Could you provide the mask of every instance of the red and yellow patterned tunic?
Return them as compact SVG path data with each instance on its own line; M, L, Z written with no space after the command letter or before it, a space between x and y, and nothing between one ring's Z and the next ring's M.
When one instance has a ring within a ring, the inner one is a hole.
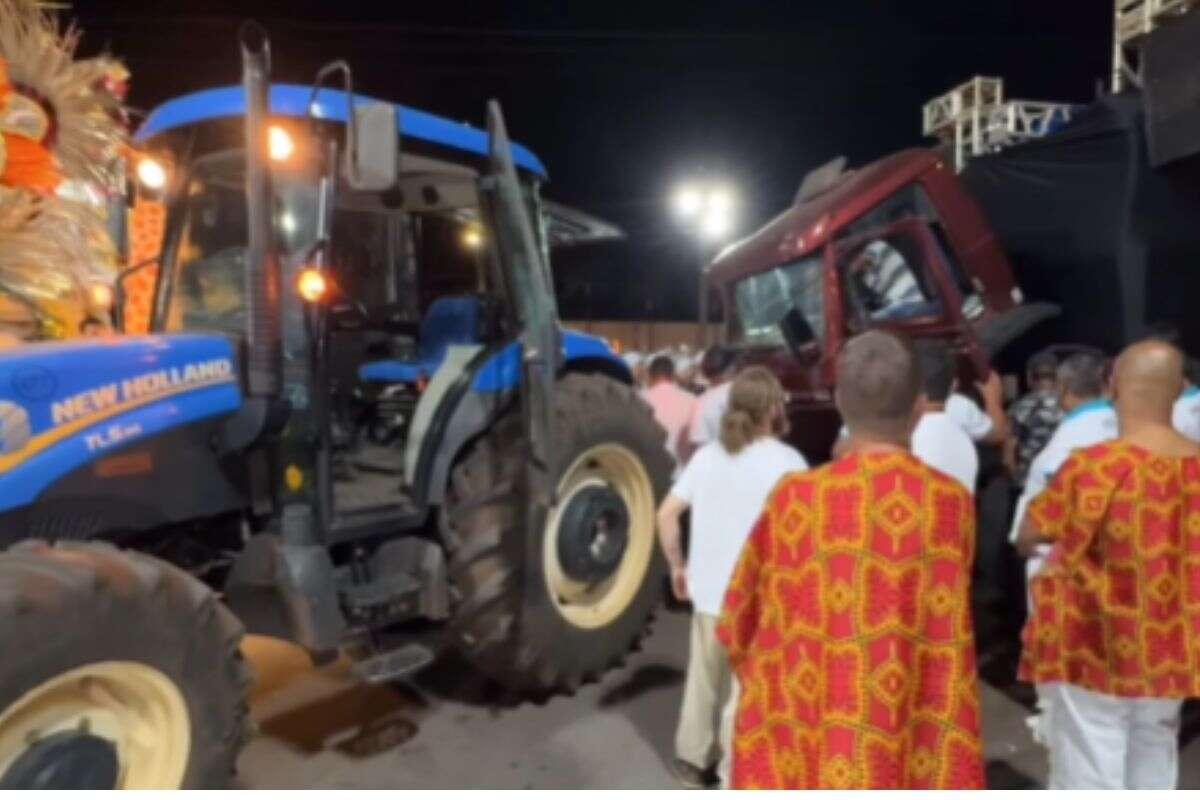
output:
M1075 452L1064 464L1045 491L1030 504L1027 514L1042 534L1056 542L1043 570L1031 581L1033 609L1023 635L1024 647L1020 677L1037 683L1061 681L1106 694L1125 697L1183 698L1200 695L1200 458L1160 457L1126 441L1114 440Z
M971 495L954 480L924 465L906 452L852 454L820 469L788 476L775 489L740 558L726 595L720 630L741 688L735 726L731 782L737 788L980 788L984 785L969 587L975 525Z

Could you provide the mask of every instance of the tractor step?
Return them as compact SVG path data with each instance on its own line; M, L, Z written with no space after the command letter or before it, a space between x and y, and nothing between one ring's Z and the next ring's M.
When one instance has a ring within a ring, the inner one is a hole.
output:
M389 475L402 476L404 466L404 452L398 447L389 447L370 444L360 446L350 459L351 463L357 468L361 470Z
M382 684L402 679L418 671L433 662L436 653L423 645L415 643L411 643L394 650L388 651L351 664L351 671L360 679L371 684Z

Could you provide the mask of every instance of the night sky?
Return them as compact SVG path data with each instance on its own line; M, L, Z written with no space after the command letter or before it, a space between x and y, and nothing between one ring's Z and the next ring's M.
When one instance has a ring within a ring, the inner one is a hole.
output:
M920 106L924 101L977 73L1002 76L1009 97L1087 102L1110 70L1111 4L1108 0L981 2L938 0L793 0L789 2L641 0L637 2L334 2L220 1L75 2L72 12L86 32L83 49L89 54L105 48L126 60L133 72L132 106L146 109L176 94L238 81L237 26L250 15L264 24L272 36L275 80L308 82L322 62L345 57L354 69L356 90L480 125L486 101L501 100L512 136L539 154L552 176L545 195L605 217L626 229L628 241L557 254L555 262L564 317L694 319L697 248L674 224L668 203L672 186L688 175L705 173L733 181L740 195L738 235L749 233L788 204L806 171L840 154L857 165L902 147L920 144Z

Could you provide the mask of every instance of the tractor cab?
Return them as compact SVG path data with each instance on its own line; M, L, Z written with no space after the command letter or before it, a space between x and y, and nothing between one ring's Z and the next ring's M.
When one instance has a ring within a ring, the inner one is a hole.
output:
M1013 280L1011 268L978 209L933 152L909 149L857 170L846 170L843 158L810 172L801 186L794 205L751 236L725 249L706 271L707 286L718 292L726 309L726 338L752 361L771 365L788 391L795 443L811 460L826 460L840 424L833 404L834 366L844 340L869 328L886 328L916 339L936 338L946 341L958 355L963 386L986 376L991 360L1033 326L1057 312L1047 304L1024 304Z
M500 251L495 220L503 203L520 204L515 211L538 224L547 218L538 191L547 174L539 160L519 145L506 145L513 173L499 178L487 155L488 134L426 113L337 90L277 84L268 87L265 153L270 186L265 218L267 258L279 261L278 305L264 305L267 314L279 314L283 400L306 421L297 438L293 461L330 529L356 528L365 521L381 525L423 513L429 499L430 433L450 420L436 418L449 392L463 393L462 379L536 323L554 333L557 316L541 258L520 260ZM243 87L224 87L181 97L154 110L138 133L139 146L170 166L167 221L151 320L152 332L220 331L253 349L255 249L251 243L256 211L248 197L249 169L245 144L246 95ZM391 150L382 159L387 176L361 181L349 156L352 147ZM575 241L612 234L602 224L575 213L572 230L559 232ZM547 251L549 224L530 225L536 256ZM517 376L496 377L512 390ZM498 183L511 182L501 198Z
M283 558L288 574L315 576L339 596L306 607L314 614L342 613L299 621L283 632L318 651L350 633L418 619L440 622L457 613L458 646L486 671L513 686L561 688L607 666L652 608L662 563L655 557L653 511L669 471L661 430L631 388L628 368L602 339L560 328L549 265L550 248L619 236L612 226L541 199L546 170L530 151L509 141L498 103L488 104L486 131L352 92L349 66L337 61L320 71L314 86L270 84L266 37L251 26L243 30L243 85L209 90L171 100L150 114L136 137L141 151L164 163L166 222L150 324L152 334L217 334L234 343L244 403L214 441L231 504L207 512L248 515L257 536L230 573L237 606L258 608L252 588L281 570L262 566ZM426 662L430 654L416 645L411 652L383 653L363 667L364 674L394 677ZM532 636L556 666L522 667L529 653L514 646ZM509 604L470 604L500 586ZM502 535L513 543L503 548L463 544ZM527 628L519 616L547 614Z

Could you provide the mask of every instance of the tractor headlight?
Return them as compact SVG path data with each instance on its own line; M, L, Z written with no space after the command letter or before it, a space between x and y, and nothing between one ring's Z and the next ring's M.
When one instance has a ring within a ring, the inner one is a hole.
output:
M165 186L167 178L167 171L164 165L155 159L149 157L145 157L139 160L136 170L139 182L147 189L153 191L159 191Z

